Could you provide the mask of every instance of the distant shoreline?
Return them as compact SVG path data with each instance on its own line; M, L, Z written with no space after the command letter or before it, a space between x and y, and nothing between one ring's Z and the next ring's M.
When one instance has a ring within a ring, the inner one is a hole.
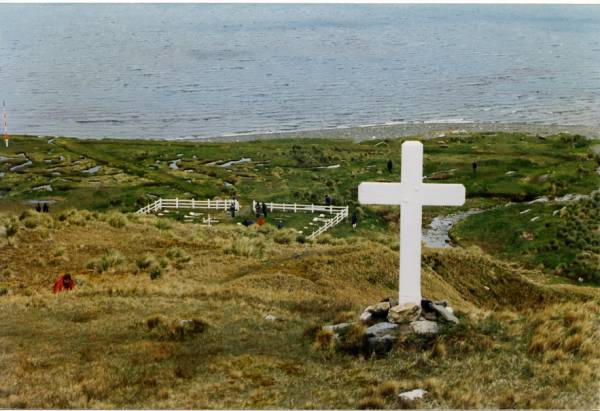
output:
M282 132L237 134L221 136L197 138L139 138L108 136L100 137L88 137L44 135L38 137L59 138L72 138L88 140L114 139L119 140L177 141L184 142L242 142L279 139L347 139L358 141L416 136L421 136L425 138L442 138L460 132L519 132L544 136L561 133L579 134L594 139L600 139L600 126L582 125L555 125L524 123L398 123L391 124L356 126Z
M180 139L184 141L235 142L290 138L317 138L352 139L358 141L373 139L398 138L417 135L426 138L442 138L446 135L463 131L472 132L520 132L543 136L561 133L580 134L590 138L600 139L600 126L574 125L553 125L522 123L403 123L401 124L373 125L363 126L345 127L287 132L267 133L255 133L244 135L221 136L212 138Z

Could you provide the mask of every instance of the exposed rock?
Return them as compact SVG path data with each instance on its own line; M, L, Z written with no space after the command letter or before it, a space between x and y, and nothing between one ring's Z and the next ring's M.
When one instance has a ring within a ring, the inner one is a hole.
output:
M412 401L416 399L420 399L421 398L427 394L427 391L426 391L422 389L417 389L399 394L399 397L405 400Z
M374 321L373 318L373 314L370 312L365 310L360 316L360 321L366 324L372 323Z
M434 304L432 306L434 310L438 312L442 318L446 320L447 321L452 322L456 324L460 323L459 322L458 318L453 314L452 310L448 309L450 307L445 307L440 305Z
M439 332L438 324L434 321L423 320L421 321L415 321L410 324L411 330L417 334L426 334L435 333Z
M374 305L371 312L375 314L380 314L384 312L387 312L391 307L390 303L386 301L382 302L380 302Z
M386 322L381 322L367 328L366 333L368 337L378 337L390 334L394 334L400 331L400 325L392 323Z
M418 319L421 313L421 308L419 305L408 303L409 304L398 305L390 308L387 318L389 322L399 324L409 323Z
M278 318L275 316L271 314L269 314L264 317L264 320L271 321L276 321Z

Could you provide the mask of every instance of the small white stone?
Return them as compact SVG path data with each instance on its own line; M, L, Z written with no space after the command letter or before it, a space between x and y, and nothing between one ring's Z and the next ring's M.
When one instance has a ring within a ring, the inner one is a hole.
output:
M269 314L264 317L264 320L271 321L276 321L277 319L277 317L271 314Z
M421 398L427 394L427 391L426 391L422 389L417 389L410 391L399 394L399 397L405 400L413 401L413 400Z

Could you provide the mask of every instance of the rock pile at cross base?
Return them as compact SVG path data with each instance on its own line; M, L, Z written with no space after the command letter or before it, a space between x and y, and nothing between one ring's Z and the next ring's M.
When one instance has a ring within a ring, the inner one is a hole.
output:
M416 334L434 334L439 332L441 323L458 324L459 320L454 314L453 309L449 306L447 301L433 301L426 299L422 300L420 306L416 304L407 304L399 305L397 299L389 298L367 307L360 316L359 321L355 322L348 322L323 326L322 330L333 334L334 341L343 344L351 328L362 325L367 327L361 337L367 349L371 352L384 353L390 350L401 335Z

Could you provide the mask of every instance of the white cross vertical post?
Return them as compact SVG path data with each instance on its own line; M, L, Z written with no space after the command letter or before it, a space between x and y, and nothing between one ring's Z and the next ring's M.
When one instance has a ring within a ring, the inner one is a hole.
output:
M465 187L461 184L423 184L422 180L423 154L423 146L421 142L415 141L406 141L402 145L401 183L361 183L358 188L358 199L360 204L394 205L401 205L400 222L400 264L399 287L399 304L413 303L420 305L421 301L421 245L422 205L463 205L465 201Z

